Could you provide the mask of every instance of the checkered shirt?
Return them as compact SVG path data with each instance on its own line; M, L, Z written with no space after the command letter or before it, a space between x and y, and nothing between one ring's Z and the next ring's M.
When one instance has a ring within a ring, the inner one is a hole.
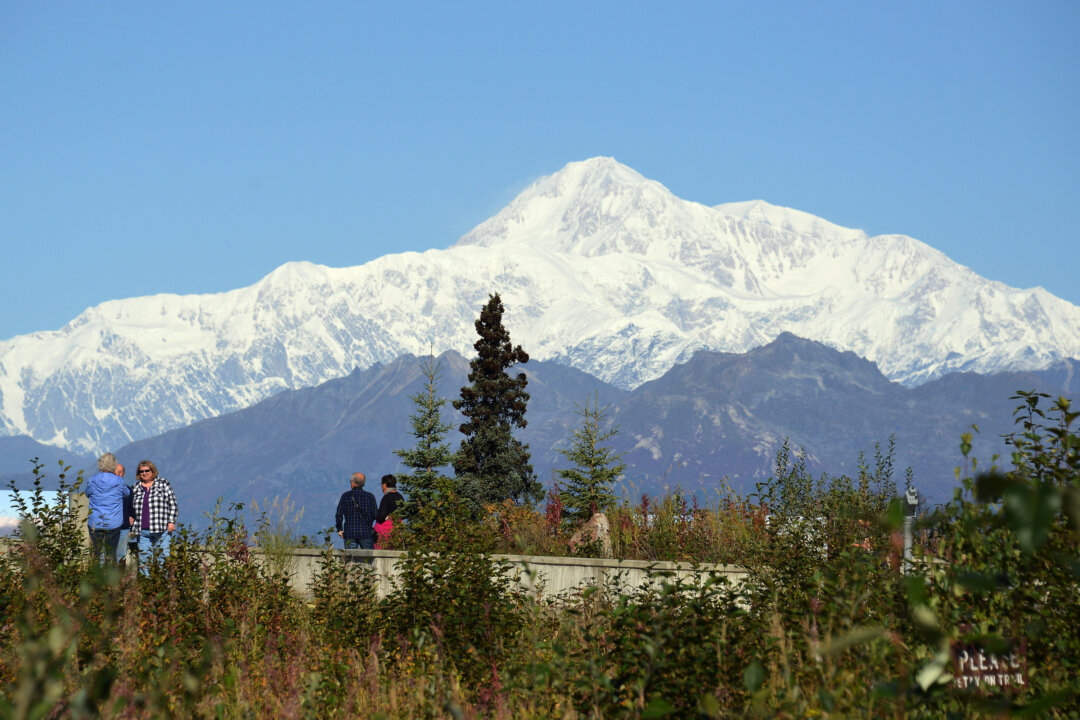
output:
M343 531L342 538L347 539L365 539L374 537L373 524L377 514L377 508L373 494L358 488L354 488L342 494L336 510L336 527L338 531Z
M178 508L175 495L168 481L162 477L157 477L149 490L149 527L148 532L155 533L165 532L169 523L175 524L178 512ZM135 482L132 498L135 522L132 527L133 531L139 531L142 526L141 517L143 505L143 496L146 491L140 482Z

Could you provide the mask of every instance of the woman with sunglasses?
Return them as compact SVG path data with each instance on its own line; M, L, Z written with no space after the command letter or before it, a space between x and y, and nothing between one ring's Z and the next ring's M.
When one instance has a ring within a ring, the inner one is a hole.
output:
M147 561L157 552L161 558L167 557L172 534L175 530L178 508L174 492L166 479L158 476L156 465L148 460L142 460L137 467L138 482L133 486L132 501L134 513L131 519L132 531L138 533L138 546L139 566L142 573L147 574Z

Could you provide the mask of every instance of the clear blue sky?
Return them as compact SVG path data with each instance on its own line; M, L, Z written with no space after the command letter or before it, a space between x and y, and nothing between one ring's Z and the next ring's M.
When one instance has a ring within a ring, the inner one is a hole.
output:
M13 520L19 518L18 508L10 490L4 489L0 491L0 535L8 534L14 529ZM42 498L47 505L52 506L56 501L57 491L42 491ZM32 491L24 491L18 493L31 511L33 508L33 496Z
M501 208L535 178L587 157L610 155L686 198L708 204L760 198L875 233L899 232L919 238L987 277L1022 287L1038 285L1080 304L1075 220L1080 194L1080 10L1078 2L711 2L379 3L349 2L4 2L0 11L0 337L59 328L87 307L109 299L161 292L217 292L251 284L284 262L301 259L334 266L358 265L386 253L444 247Z

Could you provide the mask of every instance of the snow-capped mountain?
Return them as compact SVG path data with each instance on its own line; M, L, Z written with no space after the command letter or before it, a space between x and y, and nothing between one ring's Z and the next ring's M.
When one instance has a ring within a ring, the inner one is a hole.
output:
M388 255L361 266L337 269L297 262L284 265L251 287L213 295L162 295L113 301L89 309L59 331L33 333L0 343L0 434L26 436L88 452L108 448L249 405L283 389L310 386L398 356L451 349L469 355L474 338L473 322L490 292L499 292L507 308L506 327L533 357L563 362L627 389L657 377L701 348L742 353L788 331L873 360L889 378L912 386L949 372L1040 368L1059 358L1080 357L1080 309L1039 289L1018 290L983 278L915 239L899 235L870 237L804 213L756 201L711 207L679 199L659 184L606 157L571 164L527 188L509 206L444 250Z

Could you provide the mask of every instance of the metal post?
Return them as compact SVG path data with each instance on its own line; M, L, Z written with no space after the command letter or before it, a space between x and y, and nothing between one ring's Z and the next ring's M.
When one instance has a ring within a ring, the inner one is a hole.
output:
M907 575L910 572L912 564L913 528L915 516L919 501L918 491L913 487L909 487L904 496L904 547L903 551L904 559L902 572Z

